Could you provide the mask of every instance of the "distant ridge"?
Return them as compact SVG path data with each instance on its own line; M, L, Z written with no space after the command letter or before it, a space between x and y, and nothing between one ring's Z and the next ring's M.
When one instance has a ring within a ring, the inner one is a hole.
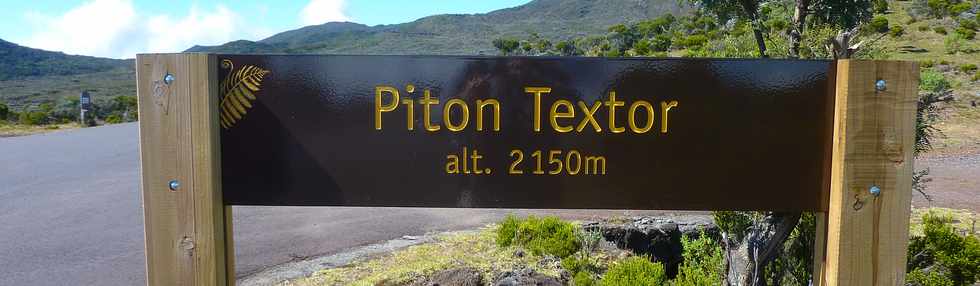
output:
M372 26L347 22L333 22L286 31L256 42L244 40L235 41L217 46L195 46L186 51L193 52L240 53L390 54L429 54L458 55L495 54L492 40L502 37L526 38L530 33L536 33L545 38L556 40L605 33L609 26L657 17L665 13L684 13L690 9L678 0L536 0L524 5L498 10L483 14L457 15L459 14L429 16L409 23Z
M83 74L106 71L118 68L132 68L133 60L124 60L86 56L70 55L59 52L46 51L22 46L0 39L0 80L7 80L42 76Z

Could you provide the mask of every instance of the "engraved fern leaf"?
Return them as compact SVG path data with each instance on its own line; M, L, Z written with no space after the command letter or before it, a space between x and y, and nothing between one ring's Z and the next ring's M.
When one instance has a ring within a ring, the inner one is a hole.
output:
M220 103L220 118L221 126L226 129L230 128L237 122L243 119L249 109L253 107L252 102L257 99L255 93L260 91L262 80L270 71L251 65L246 65L236 71L233 64L230 60L226 59L222 61L222 67L229 70L229 72L221 83L220 89L222 95L222 99Z

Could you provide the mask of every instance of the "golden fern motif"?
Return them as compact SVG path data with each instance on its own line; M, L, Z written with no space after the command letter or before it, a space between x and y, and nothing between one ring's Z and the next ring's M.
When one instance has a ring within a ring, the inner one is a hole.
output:
M252 108L252 101L256 100L255 93L260 90L262 80L270 71L251 65L246 65L236 71L231 60L225 59L222 62L222 68L230 70L221 83L220 88L222 99L220 103L220 116L221 126L226 129L231 128L236 122L241 120L246 114L248 109Z

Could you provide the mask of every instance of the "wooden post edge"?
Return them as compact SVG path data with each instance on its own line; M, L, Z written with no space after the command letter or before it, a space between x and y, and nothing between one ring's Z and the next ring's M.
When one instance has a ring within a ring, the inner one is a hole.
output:
M230 207L223 206L220 182L220 150L219 146L217 62L215 56L206 54L141 54L136 59L138 107L140 116L139 124L142 198L144 219L147 281L147 285L234 285L230 223Z
M904 285L912 186L913 156L919 72L918 65L914 62L842 60L837 62L835 110L829 212L817 214L817 235L814 259L814 285ZM876 188L880 191L876 196L872 190ZM883 86L877 86L880 79Z

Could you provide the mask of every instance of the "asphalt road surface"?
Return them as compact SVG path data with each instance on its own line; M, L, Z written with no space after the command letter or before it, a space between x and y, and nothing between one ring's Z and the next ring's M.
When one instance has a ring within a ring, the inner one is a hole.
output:
M138 155L138 127L131 123L21 137L0 138L0 285L145 285L143 230ZM334 253L407 235L419 235L429 232L471 228L501 219L508 211L525 214L530 211L455 209L274 207L234 207L236 270L239 277L285 262ZM597 211L532 211L536 213L551 213L574 219L587 219L594 216L627 215L653 212Z

